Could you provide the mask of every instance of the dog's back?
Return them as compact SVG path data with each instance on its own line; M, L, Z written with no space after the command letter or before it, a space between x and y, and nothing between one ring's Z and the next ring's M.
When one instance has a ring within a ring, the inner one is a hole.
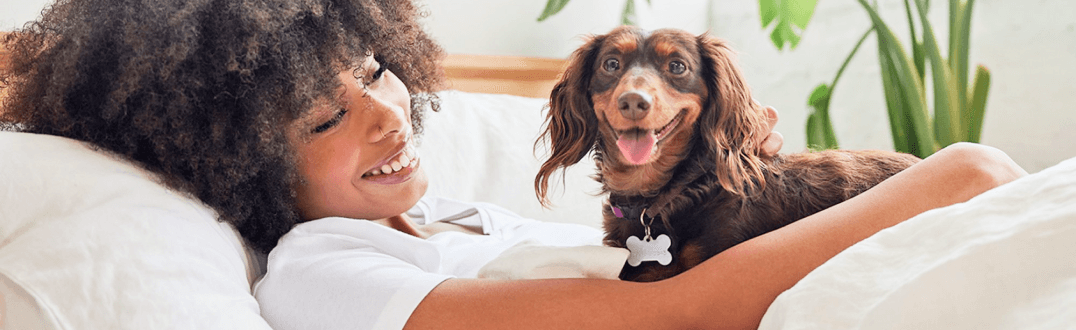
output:
M667 221L660 221L652 227L653 235L667 234L673 239L673 263L663 266L652 262L625 268L621 275L622 279L636 281L656 281L680 273L737 244L777 229L855 196L919 161L915 156L896 152L865 150L828 150L824 151L780 155L766 162L766 182L763 188L743 195L736 195L722 189L715 179L702 177L684 190L685 196L665 214ZM606 223L607 235L606 242L623 242L622 233L638 232L641 228L639 222L614 219Z

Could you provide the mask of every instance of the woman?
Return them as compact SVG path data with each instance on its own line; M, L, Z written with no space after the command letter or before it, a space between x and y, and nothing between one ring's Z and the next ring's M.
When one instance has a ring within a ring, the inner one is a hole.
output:
M960 202L1025 173L1000 151L966 143L949 147L854 199L728 250L678 277L651 284L598 279L565 279L510 281L459 278L481 266L462 258L449 266L422 258L441 254L412 250L435 243L445 250L484 250L494 256L506 247L503 233L524 234L568 244L584 242L597 233L596 229L531 222L492 206L420 199L427 188L421 158L412 151L423 110L442 81L437 63L442 53L416 23L417 8L405 1L255 0L148 1L60 0L42 18L4 40L13 53L11 67L0 78L8 95L0 109L0 122L8 129L72 137L120 154L158 174L166 185L194 196L218 211L222 221L233 222L252 246L271 253L268 274L255 291L267 320L276 328L321 328L502 329L753 328L776 296L839 251L872 234L929 209ZM484 214L478 224L461 221L437 221L455 215L474 220L474 214ZM767 145L779 149L779 135Z

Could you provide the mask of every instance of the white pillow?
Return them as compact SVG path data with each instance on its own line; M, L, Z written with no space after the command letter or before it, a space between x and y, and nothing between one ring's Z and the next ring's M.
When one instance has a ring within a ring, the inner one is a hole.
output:
M268 329L250 292L250 284L259 273L232 226L217 223L213 212L200 203L161 186L140 168L102 152L94 151L77 141L58 137L0 131L0 256L0 297L8 297L6 303L0 302L0 323L0 328L47 327L62 329Z
M442 103L440 112L428 112L424 121L425 131L418 149L426 172L430 179L430 186L427 195L448 197L465 201L489 202L504 207L525 217L546 221L583 224L595 227L601 227L601 206L604 198L594 195L600 191L600 185L589 176L595 172L595 165L589 156L568 170L561 181L559 176L554 176L550 188L551 208L545 209L539 204L533 188L534 179L544 157L548 155L548 146L540 145L537 151L532 147L540 134L545 115L544 109L549 100L506 95L446 91L438 93Z

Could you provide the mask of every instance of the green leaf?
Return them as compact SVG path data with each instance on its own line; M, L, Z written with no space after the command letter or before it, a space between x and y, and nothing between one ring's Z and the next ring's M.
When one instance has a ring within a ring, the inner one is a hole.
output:
M916 0L920 21L923 28L924 48L930 62L934 92L934 133L938 143L943 147L960 141L966 134L963 130L961 114L963 109L959 106L958 92L964 93L963 88L956 86L948 62L944 60L935 37L934 30L927 17L925 5L921 0Z
M968 120L967 125L968 131L967 142L980 142L986 103L990 82L990 74L986 67L978 65L974 81L974 86L971 93L968 106L967 115Z
M821 107L818 105L828 104L831 92L831 88L827 85L823 83L816 87L809 97L808 104L809 105L816 108Z
M912 43L913 61L918 75L921 80L925 80L926 57L923 50L924 46L922 42L917 41Z
M839 148L837 140L831 123L829 119L828 110L831 91L830 87L825 84L820 84L812 93L809 98L808 103L812 110L809 115L806 130L808 148L813 150L834 149Z
M791 48L795 48L801 38L795 33L787 22L778 22L771 34L771 40L778 49L783 49L783 44L789 44Z
M634 0L625 0L625 7L622 13L621 20L621 24L626 25L636 25L635 20L635 9Z
M817 151L829 149L836 149L836 147L832 148L826 145L827 143L825 135L825 128L821 117L817 114L809 114L807 121L806 129L807 143L807 148L812 151Z
M961 1L952 0L950 14L955 21L950 27L950 53L949 64L954 75L955 84L962 89L966 89L968 85L968 72L969 62L968 62L970 43L970 32L971 16L974 0L968 0L965 4ZM965 93L958 93L958 106L967 110L968 97Z
M823 128L821 124L820 119L816 114L813 113L808 115L805 129L807 148L813 151L826 149L820 145L826 143L823 135Z
M794 49L798 44L802 30L806 28L812 16L818 0L759 0L760 16L763 28L766 29L772 26L773 30L771 34L771 39L776 47L780 50L784 49L784 45L789 44L791 49ZM798 27L798 31L793 27Z
M913 147L917 143L912 136L914 132L910 123L905 109L907 100L904 95L895 76L893 65L889 59L888 55L887 44L879 37L878 46L879 50L878 52L881 77L884 92L891 131L895 151L910 153L919 155L914 151L920 149Z
M809 22L812 17L817 4L817 0L783 0L782 3L784 5L783 10L784 14L788 16L790 21L801 29L806 29Z
M887 103L890 113L890 119L895 146L901 151L909 152L921 157L931 154L936 150L929 114L926 104L921 81L916 73L912 62L905 53L899 41L874 9L864 0L857 0L866 9L872 20L878 39L880 64L882 68L883 84L885 88ZM909 149L900 150L902 143ZM911 141L915 143L906 143Z
M954 37L958 34L958 31L953 29L955 27L959 25L960 10L961 4L960 5L961 0L949 0L949 23L950 31L949 29L950 50L952 53L952 41L958 39Z
M546 19L556 14L562 10L569 1L570 0L548 0L548 1L542 13L537 19L538 22L544 21Z
M778 0L759 0L761 22L763 29L769 25L778 17L779 13L779 7Z
M922 49L923 45L919 40L915 27L915 23L912 12L912 7L909 2L909 0L904 0L905 10L909 27L911 37L912 57L919 76L921 80L925 78L925 58Z

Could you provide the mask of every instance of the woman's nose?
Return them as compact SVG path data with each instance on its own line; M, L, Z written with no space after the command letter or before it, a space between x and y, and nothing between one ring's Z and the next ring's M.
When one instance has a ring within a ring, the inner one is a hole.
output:
M406 116L407 112L397 106L390 105L375 101L372 107L367 112L370 125L367 130L367 141L370 143L377 143L387 139L397 139L401 140L406 139L410 136L411 128L409 120Z

